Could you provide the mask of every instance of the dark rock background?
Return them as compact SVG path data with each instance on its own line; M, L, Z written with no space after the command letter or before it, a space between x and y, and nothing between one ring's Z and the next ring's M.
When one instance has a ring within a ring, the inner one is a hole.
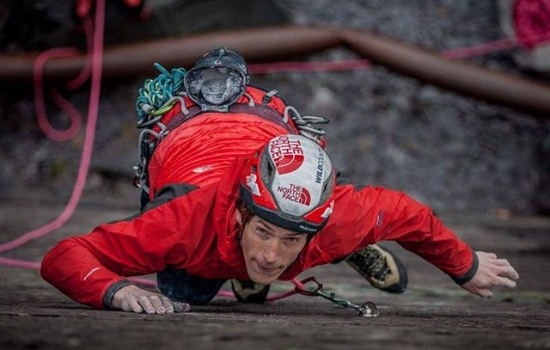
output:
M489 215L550 214L550 164L550 121L453 93L395 73L379 65L369 69L352 71L303 73L291 72L252 77L252 83L277 89L289 104L293 105L304 114L323 115L332 121L327 127L329 151L336 165L350 178L357 182L383 186L403 191L441 212L479 212ZM251 1L240 0L191 1L148 1L151 17L140 21L136 11L129 11L118 1L108 1L105 44L112 45L222 29L246 28L287 23L344 26L370 30L436 51L472 46L502 38L497 1L355 0L351 1L305 0ZM0 91L0 191L4 197L24 199L29 190L47 196L69 197L76 177L84 134L68 142L56 143L46 138L36 124L32 88L13 87L5 82ZM131 186L133 164L137 161L137 132L134 105L138 89L148 75L103 84L99 118L93 159L84 199L135 201L140 193ZM0 51L9 53L36 51L62 46L84 47L82 33L75 24L71 1L17 1L5 0L0 2ZM511 49L468 60L484 67L547 82L547 77L520 68L515 59L522 49ZM353 53L342 48L304 57L309 61L353 59L358 57ZM82 89L66 95L85 116L88 102L88 90ZM62 128L67 125L66 117L50 105L49 110L52 123Z

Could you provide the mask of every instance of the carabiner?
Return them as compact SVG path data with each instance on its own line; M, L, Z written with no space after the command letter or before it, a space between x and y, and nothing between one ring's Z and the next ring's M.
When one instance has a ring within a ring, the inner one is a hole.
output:
M375 317L379 316L379 310L373 302L368 301L359 306L346 300L336 298L335 293L330 293L323 291L323 285L314 278L316 277L310 277L305 279L300 282L305 288L306 283L314 282L316 286L315 290L309 290L296 286L295 289L296 292L307 296L319 296L328 300L336 304L346 308L351 308L358 311L358 316L367 317Z

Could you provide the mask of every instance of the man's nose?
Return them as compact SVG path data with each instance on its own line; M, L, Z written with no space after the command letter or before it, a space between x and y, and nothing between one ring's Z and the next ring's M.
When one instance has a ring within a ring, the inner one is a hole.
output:
M280 242L277 241L279 240L270 240L266 245L264 248L263 253L263 257L265 261L265 263L270 264L274 264L278 262L280 260L281 252L280 253L281 246Z

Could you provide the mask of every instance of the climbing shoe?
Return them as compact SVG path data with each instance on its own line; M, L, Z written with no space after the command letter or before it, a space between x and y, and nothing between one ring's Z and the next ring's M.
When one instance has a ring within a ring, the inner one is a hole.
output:
M404 265L398 257L394 255L391 251L376 244L372 244L348 256L345 261L363 276L375 288L391 293L402 293L406 290L408 279L406 269Z

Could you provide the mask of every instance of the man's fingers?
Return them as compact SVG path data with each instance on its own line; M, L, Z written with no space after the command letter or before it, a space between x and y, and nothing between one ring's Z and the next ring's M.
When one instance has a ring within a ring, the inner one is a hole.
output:
M512 288L516 287L516 282L506 277L498 277L497 283L494 285L505 287Z
M511 267L510 267L506 269L500 275L504 277L506 277L513 280L518 280L519 278L519 274Z
M153 314L165 314L177 312L183 313L190 310L189 304L181 302L174 302L164 295L147 291L134 286L128 286L126 290L123 288L117 292L116 298L116 307L125 311L129 312Z
M175 313L182 313L186 312L190 310L190 305L186 303L173 301L168 298L164 296L160 297L157 295L153 295L149 296L140 296L138 307L139 306L147 313L151 314L158 313L156 314Z
M497 259L494 261L495 265L502 267L504 272L504 275L510 278L515 280L519 279L519 275L509 262L508 260L504 259Z
M149 299L150 301L157 314L164 314L165 312L165 308L160 298L156 295L153 295L149 297Z
M170 299L160 293L156 293L142 289L134 285L130 285L122 288L116 292L112 299L111 304L113 308L121 309L127 312L131 312L140 313L144 312L148 314L160 314L173 313L175 308ZM189 305L182 302L179 308L180 312L185 312L189 310Z
M495 253L478 252L477 253L479 265L478 269L472 279L468 282L462 285L462 287L472 293L489 299L494 294L488 289L494 287L504 287L513 288L517 286L515 280L519 279L519 275L510 263L505 259L498 259Z
M496 274L501 277L506 277L510 279L515 280L519 279L519 275L515 269L506 261L506 264L502 264L495 268L496 270Z
M497 259L497 255L494 253L482 252L478 252L479 254L477 255L481 258L493 259Z
M174 312L178 313L182 313L186 312L190 310L190 305L186 303L173 301L173 304L174 308Z
M495 259L494 263L499 266L511 266L507 259Z
M485 298L491 298L493 297L493 293L490 290L486 289L478 289L477 292L478 295Z
M123 311L130 312L141 313L143 310L134 297L129 297L122 302L121 308Z
M513 279L513 280L517 280L519 279L519 275L515 269L511 266L510 266L505 273L507 277Z
M516 280L519 279L519 275L515 269L512 266L507 259L498 259L496 254L490 253L484 253L485 257L489 258L489 265L490 269L500 277L505 277L512 280ZM509 280L504 286L510 287L512 284ZM503 285L502 283L498 285ZM512 285L515 286L515 283Z
M168 297L162 296L161 299L162 302L166 313L173 313L174 311L174 307L172 302Z
M139 303L143 309L146 313L151 314L155 313L155 309L147 296L144 295L139 298Z
M507 259L498 259L495 254L491 254L494 256L493 262L492 260L493 264L502 268L503 268L501 273L498 274L501 276L505 276L512 279L516 280L519 279L519 275L515 269L512 266Z

